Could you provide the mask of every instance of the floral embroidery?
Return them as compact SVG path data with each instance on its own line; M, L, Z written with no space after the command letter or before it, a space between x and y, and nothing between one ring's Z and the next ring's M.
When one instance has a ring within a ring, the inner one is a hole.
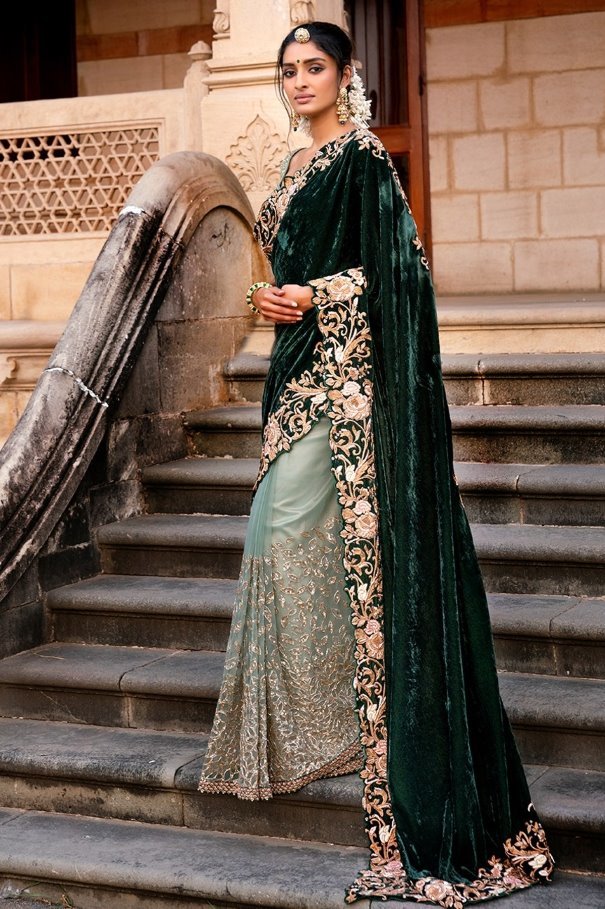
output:
M380 897L385 900L391 897L401 897L414 902L430 902L447 909L462 909L467 903L492 899L549 879L552 874L554 863L548 847L544 831L538 820L529 820L514 841L507 839L503 846L504 858L500 859L494 856L488 860L488 868L479 869L477 879L470 884L454 884L441 879L428 877L410 881L400 864L394 863L387 865L378 873L371 871L362 872L347 894L345 901L349 903L365 897ZM529 804L528 811L533 811L533 805Z
M299 378L288 383L275 410L266 424L258 483L274 459L306 433L323 412L331 419L330 446L339 502L342 508L345 575L355 634L355 689L361 741L365 751L365 762L360 774L364 784L363 805L370 848L370 865L348 889L345 900L350 903L362 898L404 897L415 902L431 902L446 909L460 909L468 902L492 898L549 878L554 864L540 822L531 818L523 831L503 845L504 858L492 857L472 884L455 884L435 878L410 879L404 869L398 847L387 777L387 742L381 564L378 533L379 525L372 423L372 353L369 321L360 299L368 282L362 268L352 268L340 273L308 282L314 289L313 301L323 339L316 345L314 366Z

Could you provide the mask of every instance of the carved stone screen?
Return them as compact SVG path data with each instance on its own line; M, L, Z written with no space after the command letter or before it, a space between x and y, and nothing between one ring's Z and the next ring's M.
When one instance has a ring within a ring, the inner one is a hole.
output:
M108 231L136 181L159 158L159 126L145 126L69 132L58 134L0 137L0 237L98 232Z

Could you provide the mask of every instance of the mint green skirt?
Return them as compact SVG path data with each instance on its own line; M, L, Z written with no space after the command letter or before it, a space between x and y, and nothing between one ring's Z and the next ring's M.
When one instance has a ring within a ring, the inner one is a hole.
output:
M273 462L257 489L251 511L219 699L199 787L202 792L231 793L246 799L267 799L276 794L294 791L315 779L347 773L363 767L353 684L355 670L353 629L343 567L342 517L331 467L328 417L321 417L309 432Z

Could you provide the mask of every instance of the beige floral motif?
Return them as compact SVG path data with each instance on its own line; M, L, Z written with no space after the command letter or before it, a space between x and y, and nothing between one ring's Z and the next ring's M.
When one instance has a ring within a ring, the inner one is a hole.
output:
M375 514L369 512L366 514L362 515L355 520L355 529L359 536L366 538L372 538L377 534L378 526L378 520Z

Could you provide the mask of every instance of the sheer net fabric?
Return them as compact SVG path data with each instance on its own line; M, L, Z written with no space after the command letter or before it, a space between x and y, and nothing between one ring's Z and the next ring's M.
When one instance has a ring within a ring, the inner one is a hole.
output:
M330 464L329 419L322 416L305 436L277 458L260 483L253 501L218 706L199 787L202 792L227 792L246 799L258 799L295 790L317 778L348 773L362 766L354 693L354 638L343 570L342 520Z

